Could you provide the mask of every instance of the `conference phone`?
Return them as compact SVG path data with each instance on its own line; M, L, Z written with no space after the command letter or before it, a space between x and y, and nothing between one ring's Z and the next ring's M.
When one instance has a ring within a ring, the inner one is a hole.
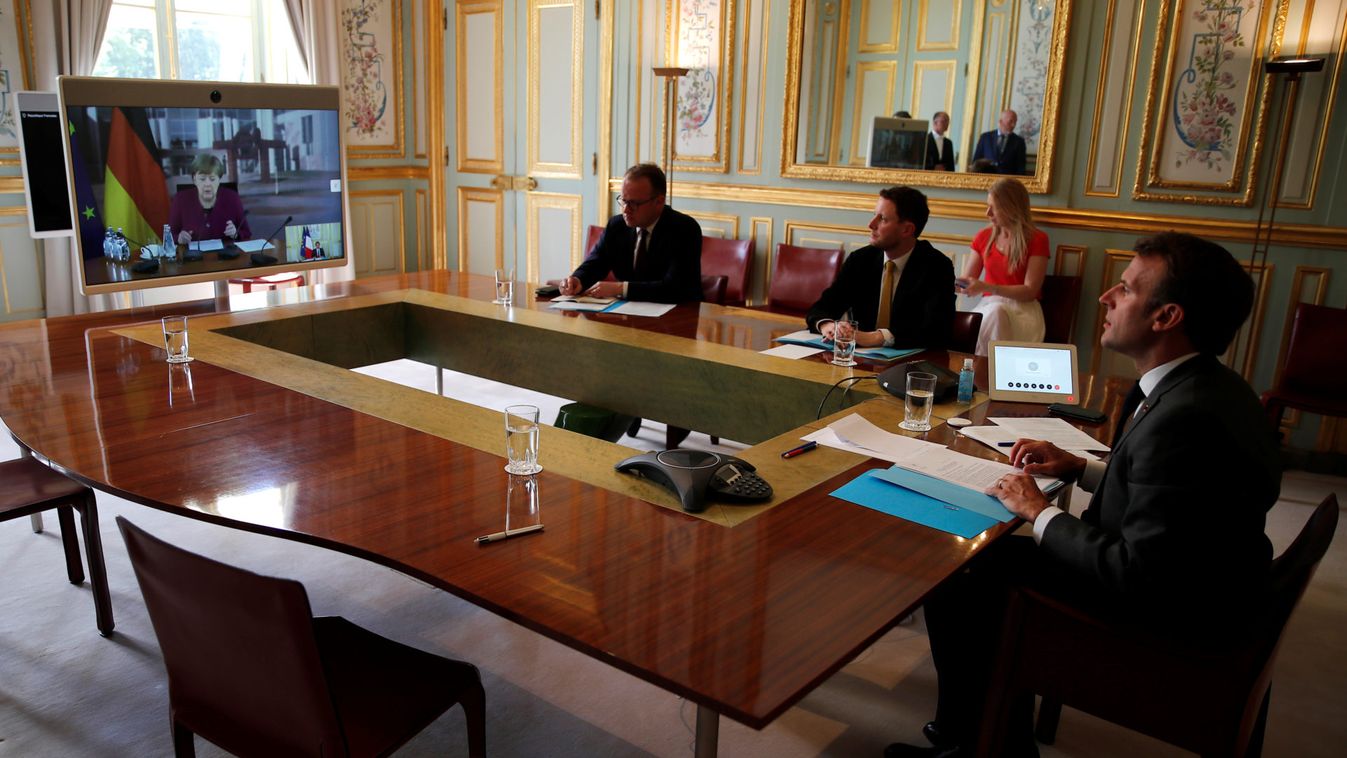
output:
M631 456L615 465L616 470L649 479L673 491L679 497L683 510L690 513L698 513L705 510L708 498L733 502L754 502L770 500L773 488L756 472L754 465L732 456L703 451L676 449Z

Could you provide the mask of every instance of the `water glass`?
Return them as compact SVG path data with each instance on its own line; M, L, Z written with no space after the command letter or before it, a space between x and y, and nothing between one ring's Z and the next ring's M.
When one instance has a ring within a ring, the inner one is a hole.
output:
M511 405L504 410L505 418L508 463L505 468L508 473L519 475L530 475L541 471L542 467L538 465L539 427L539 408L531 405Z
M187 325L187 317L182 315L165 316L161 319L162 329L166 347L168 363L185 363L193 360L189 355L189 341Z
M495 296L494 303L498 304L513 305L513 295L514 273L513 269L495 269Z
M832 363L838 366L849 367L857 365L854 359L856 328L855 323L843 317L834 322L833 345L833 356Z
M909 372L906 376L906 389L905 394L904 421L900 423L901 428L909 431L920 432L930 431L930 420L932 413L936 379L935 374L920 372Z

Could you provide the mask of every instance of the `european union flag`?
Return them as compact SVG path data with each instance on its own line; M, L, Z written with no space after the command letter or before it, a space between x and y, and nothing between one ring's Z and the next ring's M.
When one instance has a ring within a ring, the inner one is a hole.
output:
M95 197L88 170L80 143L76 133L76 113L72 113L70 121L70 134L71 154L76 198L76 214L79 226L79 237L84 259L98 258L104 256L103 243L105 232L101 214Z

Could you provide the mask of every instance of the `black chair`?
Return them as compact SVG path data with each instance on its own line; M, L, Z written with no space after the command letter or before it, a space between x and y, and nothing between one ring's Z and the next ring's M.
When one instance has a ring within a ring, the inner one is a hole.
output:
M400 747L456 703L461 703L467 719L469 754L485 755L485 697L476 667L430 654L378 636L339 617L313 618L303 585L292 580L260 576L172 546L117 517L163 656L168 675L171 724L175 756L193 756L195 733L237 755L383 756Z
M57 510L69 582L79 586L85 579L76 532L74 511L79 511L83 529L98 632L105 637L112 634L115 626L105 571L94 491L53 470L29 455L0 463L0 522L37 514L53 508ZM34 519L34 529L40 532L40 520Z
M1220 637L1193 642L1157 636L1149 630L1106 620L1028 589L1014 591L1004 625L1003 643L984 717L979 754L991 754L1004 743L1013 702L1026 693L1042 694L1038 739L1051 744L1062 703L1202 755L1259 755L1271 691L1271 673L1282 631L1331 542L1339 517L1336 497L1331 494L1321 502L1290 547L1274 561L1264 601L1245 623L1233 625ZM1251 598L1263 588L1249 588Z
M957 311L952 325L950 341L948 350L971 354L975 353L983 316L981 312L965 311Z
M1288 407L1332 417L1347 417L1347 351L1343 350L1343 335L1347 333L1347 309L1302 303L1297 306L1286 354L1276 386L1262 395L1262 401L1274 429L1279 427L1284 410Z

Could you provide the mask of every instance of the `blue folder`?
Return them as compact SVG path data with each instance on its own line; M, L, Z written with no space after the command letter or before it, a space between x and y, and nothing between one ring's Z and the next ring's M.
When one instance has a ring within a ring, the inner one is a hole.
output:
M896 484L881 477L885 470L871 470L831 493L835 497L897 517L965 538L972 538L997 524L998 520L969 509L959 507Z
M921 352L925 348L906 348L874 347L872 348L857 348L855 353L868 359L882 361L890 361ZM826 350L833 350L833 343L825 340L820 336L809 340L791 338L785 336L776 338L772 341L790 344L808 346Z
M1010 522L1014 517L995 497L920 473L895 466L887 470L873 472L881 479L948 504L972 511L1002 523Z

